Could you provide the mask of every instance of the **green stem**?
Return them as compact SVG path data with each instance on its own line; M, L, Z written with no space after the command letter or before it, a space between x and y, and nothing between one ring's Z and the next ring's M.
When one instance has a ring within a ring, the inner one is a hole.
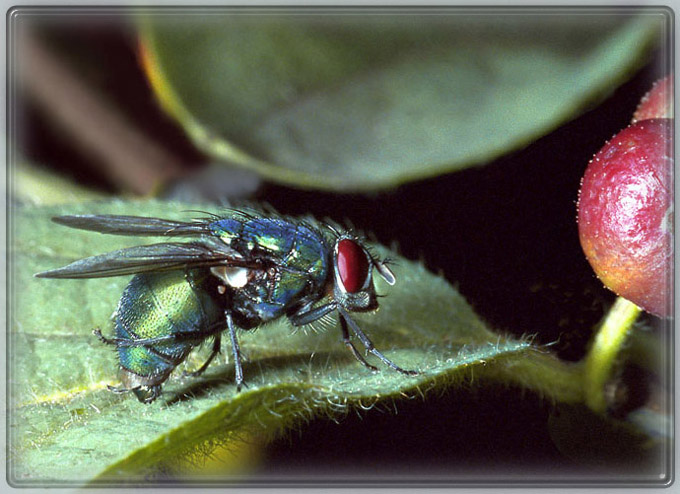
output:
M631 302L619 296L610 310L596 335L585 362L585 394L586 404L595 412L602 413L606 412L607 404L604 392L604 388L611 375L617 357L641 309Z

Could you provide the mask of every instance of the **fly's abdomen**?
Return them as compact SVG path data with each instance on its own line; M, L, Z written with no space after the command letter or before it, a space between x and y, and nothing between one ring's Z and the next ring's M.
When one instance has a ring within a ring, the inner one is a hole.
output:
M222 329L217 327L223 319L223 314L207 285L210 281L208 273L201 271L172 271L163 273L138 274L130 281L121 298L115 319L115 331L118 339L132 344L119 343L118 352L123 374L123 384L129 388L158 385L166 380L172 370L185 359L191 350L205 339L207 332ZM152 342L136 345L132 342L141 340L156 340Z

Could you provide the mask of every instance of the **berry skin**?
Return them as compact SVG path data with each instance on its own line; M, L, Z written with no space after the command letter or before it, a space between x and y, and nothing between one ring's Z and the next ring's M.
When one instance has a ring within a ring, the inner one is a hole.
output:
M671 171L673 167L673 119L649 119L631 125L612 138L592 159L582 179L578 205L578 222L580 241L586 256L597 275L608 288L649 312L664 317L671 315L672 297L670 276L672 259L671 240L673 233L673 216Z
M633 116L632 124L647 119L660 118L674 118L673 97L674 82L672 73L664 78L656 81L650 90L642 98Z

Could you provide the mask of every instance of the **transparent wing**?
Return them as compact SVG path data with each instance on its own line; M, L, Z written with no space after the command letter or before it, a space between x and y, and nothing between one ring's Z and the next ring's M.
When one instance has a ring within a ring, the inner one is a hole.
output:
M34 276L42 278L95 278L128 275L146 272L205 267L220 265L251 268L257 267L252 262L248 262L238 253L220 242L201 241L184 243L162 243L138 246L122 249L99 255L81 259L61 268L38 273Z
M208 223L204 221L190 222L183 222L150 217L145 217L114 215L70 215L54 217L52 221L72 228L116 235L145 236L194 236L209 234L207 227Z

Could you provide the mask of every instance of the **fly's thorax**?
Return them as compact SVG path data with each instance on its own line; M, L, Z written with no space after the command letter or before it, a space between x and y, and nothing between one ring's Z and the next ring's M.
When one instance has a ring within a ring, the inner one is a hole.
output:
M374 259L360 240L352 236L344 235L338 238L334 245L332 259L334 282L333 294L336 302L347 310L359 312L375 310L378 306L377 296L373 282L373 267L377 268L380 275L391 285L395 282L394 276L384 264Z
M217 290L220 295L227 295L230 299L235 294L241 294L245 293L256 294L270 294L266 297L271 299L271 294L280 279L279 269L274 265L267 265L263 263L260 267L255 268L223 265L221 266L214 266L210 268L210 273L218 282Z
M211 273L219 282L218 291L221 296L228 300L227 304L234 315L239 314L237 325L244 329L250 329L263 323L282 316L302 298L310 294L310 288L318 285L307 272L297 270L283 264L266 263L260 268L237 268L220 266L211 268Z
M232 311L239 314L248 327L280 317L298 305L301 300L318 295L321 299L330 281L329 245L323 235L312 226L304 222L289 221L278 218L252 218L237 224L233 221L220 221L215 223L215 228L219 227L220 239L229 241L229 246L239 252L246 267L230 265L213 266L210 271L214 278L219 280L221 295L229 298Z

